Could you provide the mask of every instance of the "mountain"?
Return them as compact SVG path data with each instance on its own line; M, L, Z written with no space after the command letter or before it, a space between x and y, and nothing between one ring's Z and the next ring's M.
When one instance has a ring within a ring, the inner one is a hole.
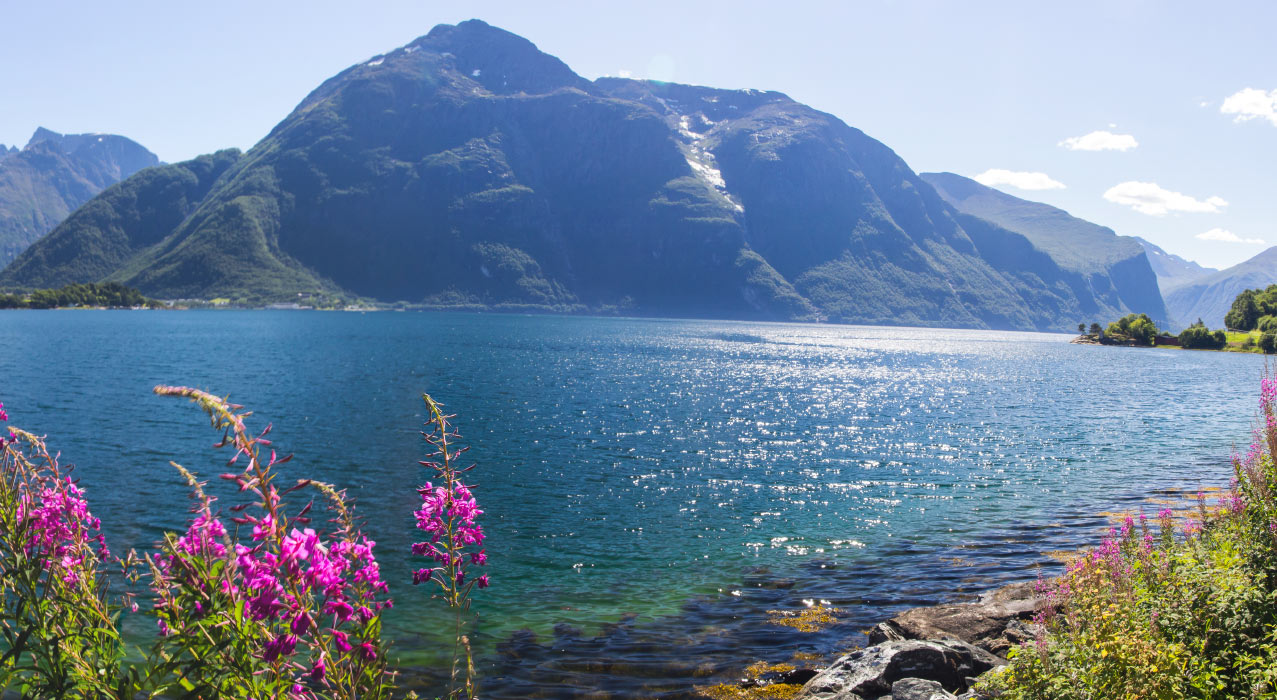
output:
M1224 318L1238 294L1247 289L1262 289L1277 282L1277 247L1273 247L1238 265L1212 273L1172 289L1165 297L1173 315L1184 323L1191 323L1200 318L1211 328L1223 328Z
M63 280L92 281L103 280L129 263L141 252L160 242L191 213L208 194L214 183L243 155L232 149L185 162L148 168L105 190L71 215L67 221L27 250L5 269L4 275L22 279L25 288L52 288L64 286Z
M32 243L50 231L70 213L108 186L159 162L156 156L140 145L125 137L107 134L60 134L40 127L22 150L0 146L0 264L6 264Z
M251 150L144 172L102 193L0 273L0 286L29 287L93 281L119 281L159 298L225 297L260 303L309 293L448 306L774 319L825 319L841 322L1059 330L1091 318L1095 294L1022 235L952 208L886 146L832 117L775 92L718 89L623 79L586 80L524 39L473 19L455 26L442 25L404 47L349 68L323 83Z
M1153 243L1138 237L1136 239L1144 248L1157 278L1164 295L1175 288L1219 271L1217 269L1204 267L1195 262L1167 252Z
M919 176L933 186L944 199L960 211L989 221L1024 236L1038 249L1044 252L1068 274L1068 283L1081 303L1083 313L1090 319L1103 322L1131 313L1145 313L1161 325L1166 325L1170 319L1158 286L1158 281L1139 239L1117 235L1113 230L1070 215L1066 211L1041 203L1021 199L952 173L924 173Z

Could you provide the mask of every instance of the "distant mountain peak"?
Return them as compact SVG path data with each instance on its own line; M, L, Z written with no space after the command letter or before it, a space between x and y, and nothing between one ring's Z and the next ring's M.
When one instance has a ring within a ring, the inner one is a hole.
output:
M836 118L773 92L708 88L634 79L587 81L527 40L477 20L439 27L399 48L352 66L322 83L247 154L147 170L85 205L0 274L0 283L18 288L111 278L163 298L227 297L255 301L295 300L299 293L413 302L433 307L616 312L645 315L827 320L879 324L1044 329L1068 328L1103 317L1092 312L1098 294L1020 234L955 210L889 148Z
M59 145L64 138L63 134L53 131L40 125L35 131L26 144L28 148L36 144L43 142L52 142Z
M4 264L59 223L71 212L105 188L143 169L160 163L155 155L135 142L122 136L99 133L65 135L44 127L38 127L24 149L0 147L0 264Z
M1203 266L1195 262L1173 254L1169 253L1160 247L1140 237L1135 238L1144 247L1164 295L1177 287L1184 286L1218 271L1217 269Z
M1191 319L1202 318L1209 327L1222 327L1225 315L1237 295L1247 289L1265 288L1277 282L1277 247L1271 247L1243 262L1228 268L1216 271L1203 268L1207 273L1176 286L1166 294L1166 301L1179 321L1186 323Z
M558 58L542 52L532 41L477 19L471 19L455 25L440 24L399 51L406 53L421 49L452 57L459 73L476 81L495 94L509 94L521 91L533 94L548 92L559 88L572 87L588 91L591 84L579 76Z
M1131 312L1146 313L1159 322L1170 320L1154 271L1142 247L1133 237L1119 236L1111 229L1073 216L1061 209L1043 203L1022 199L953 173L921 173L920 177L935 188L942 198L960 211L989 221L1026 236L1036 248L1046 253L1061 267L1073 275L1070 282L1075 289L1089 291L1099 304L1089 312L1100 317Z

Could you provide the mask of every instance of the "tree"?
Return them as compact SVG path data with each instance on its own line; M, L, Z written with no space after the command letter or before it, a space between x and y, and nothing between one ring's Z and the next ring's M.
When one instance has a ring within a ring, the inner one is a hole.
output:
M1096 322L1092 322L1089 329L1091 334L1089 335L1098 336L1102 333L1102 329L1100 325Z
M1226 343L1226 336L1223 331L1210 332L1203 324L1199 323L1186 328L1179 336L1180 345L1185 348L1192 349L1222 349Z
M1135 314L1131 313L1110 324L1107 330L1108 335L1133 341L1141 344L1152 345L1155 337L1159 334L1159 330L1151 319L1145 314Z
M1078 324L1078 331L1080 334L1085 333L1086 328L1086 324L1083 322Z
M1266 354L1271 354L1277 351L1277 333L1273 332L1266 332L1261 336L1259 344L1262 351Z
M1225 317L1225 326L1233 329L1246 331L1253 330L1260 315L1255 299L1256 294L1255 290L1245 290L1236 297Z
M1158 328L1146 317L1133 320L1129 325L1127 331L1130 338L1138 342L1151 345L1158 332Z

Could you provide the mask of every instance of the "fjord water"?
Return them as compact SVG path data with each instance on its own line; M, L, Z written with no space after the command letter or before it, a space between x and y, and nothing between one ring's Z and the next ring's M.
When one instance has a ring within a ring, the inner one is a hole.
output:
M235 499L213 476L227 470L203 416L193 406L149 394L155 383L187 384L228 395L274 425L276 447L297 454L285 473L331 481L356 496L396 600L387 627L417 684L439 667L448 622L427 588L410 585L414 488L423 481L422 391L446 402L472 451L494 587L475 595L486 697L566 697L599 689L622 697L679 696L695 685L736 676L752 660L784 661L798 651L828 655L857 641L858 632L902 607L945 600L1058 569L1044 553L1091 542L1105 522L1101 512L1137 508L1148 496L1227 483L1229 452L1247 442L1263 359L1252 355L1074 346L1063 335L783 324L464 314L271 312L60 312L8 312L0 325L0 395L15 424L42 432L76 470L114 550L147 546L168 529L182 529L188 500L170 458L211 478L225 506ZM767 622L768 610L796 610L821 599L840 610L839 625L807 634Z

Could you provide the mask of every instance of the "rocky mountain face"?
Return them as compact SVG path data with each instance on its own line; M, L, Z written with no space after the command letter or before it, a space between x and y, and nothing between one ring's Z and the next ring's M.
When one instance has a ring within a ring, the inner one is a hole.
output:
M1136 238L1144 248L1150 263L1158 279L1159 286L1165 296L1175 288L1202 278L1219 271L1217 269L1204 267L1195 262L1167 252L1158 246L1142 238Z
M98 197L0 274L0 286L34 286L104 280L124 282L154 297L227 297L253 302L282 300L313 292L438 306L622 312L638 314L1027 329L1066 329L1092 317L1101 295L1020 233L956 210L887 147L841 121L773 92L716 89L621 79L585 80L526 40L475 20L439 28L401 48L351 67L321 85L246 154L223 153L142 173Z
M1078 299L1087 318L1103 323L1129 313L1146 313L1161 325L1168 324L1170 318L1159 289L1157 277L1139 239L1115 234L1113 230L1073 216L1055 207L1018 198L953 173L922 173L921 178L931 184L944 199L960 211L989 221L1022 235L1066 272L1068 283Z
M35 241L46 234L77 208L107 187L159 162L156 156L128 138L108 134L84 134L64 135L40 127L23 149L0 147L0 264L6 264Z
M1277 282L1277 247L1273 247L1238 265L1208 274L1179 285L1167 292L1166 300L1172 314L1184 324L1191 324L1200 318L1209 328L1223 328L1225 316L1238 294L1248 289L1262 289Z

